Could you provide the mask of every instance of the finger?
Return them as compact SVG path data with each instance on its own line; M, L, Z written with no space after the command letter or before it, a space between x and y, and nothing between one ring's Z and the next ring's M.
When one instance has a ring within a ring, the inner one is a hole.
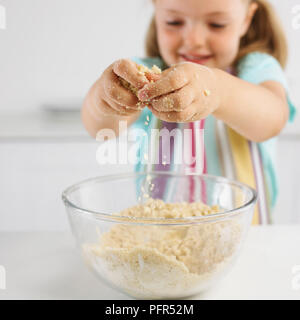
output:
M141 105L135 105L134 108L117 103L108 96L105 94L105 90L102 85L99 88L99 96L101 100L101 106L104 105L103 110L107 115L117 115L115 114L122 115L132 115L132 114L137 112L137 110L141 110L143 106ZM110 110L107 109L109 108Z
M141 101L145 101L150 100L156 97L167 94L176 90L180 89L188 83L189 81L183 68L178 67L174 67L174 68L165 73L162 73L161 77L156 82L145 85L138 93L138 97Z
M183 123L190 122L198 120L202 119L201 118L199 110L199 105L195 103L193 103L186 109L180 112L173 111L169 112L160 112L156 110L151 106L147 106L155 116L160 119L167 122L172 122ZM196 113L199 118L195 120L195 118ZM203 114L203 118L205 117Z
M100 114L107 116L124 116L128 114L124 112L121 112L111 107L112 106L105 101L106 100L101 99L101 106L98 111L99 111Z
M129 107L123 107L111 101L106 97L107 98L101 99L101 108L100 112L101 112L106 115L109 115L128 116L132 115L137 112L137 110L129 109L127 108Z
M170 94L156 98L151 101L151 105L158 111L166 112L175 111L179 112L182 111L191 105L194 100L194 92L191 87L192 86L188 85Z
M108 103L110 107L120 114L123 115L131 115L135 113L139 110L142 110L143 108L143 106L139 106L135 108L134 109L127 106L123 106L118 104L111 100L107 97L103 99L107 103Z
M149 72L145 72L145 74L146 78L150 81L148 82L154 82L160 79L161 75L162 74L157 74Z
M104 87L105 95L111 99L109 100L111 100L120 105L129 107L134 108L139 101L137 97L131 91L127 89L121 84L119 79L117 75L112 70L108 70L105 76Z
M122 59L120 60L119 60L113 64L113 71L114 73L128 82L133 86L138 89L140 89L144 87L149 82L147 78L143 73L138 70L138 65L134 62L128 59Z

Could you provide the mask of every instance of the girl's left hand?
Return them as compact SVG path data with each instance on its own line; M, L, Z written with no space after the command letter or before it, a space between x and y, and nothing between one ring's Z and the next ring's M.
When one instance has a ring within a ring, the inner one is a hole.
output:
M169 122L188 122L200 120L205 118L210 114L218 109L220 104L220 95L214 70L194 63L184 62L173 66L163 72L157 81L147 84L138 92L138 97L141 101L148 102L147 106L157 118Z

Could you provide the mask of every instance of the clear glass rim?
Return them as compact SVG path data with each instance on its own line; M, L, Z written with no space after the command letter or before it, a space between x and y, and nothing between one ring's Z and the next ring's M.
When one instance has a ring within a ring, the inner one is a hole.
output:
M185 225L225 220L235 215L241 214L243 212L251 209L256 204L257 198L257 192L251 187L243 183L223 177L206 174L191 173L183 174L174 172L152 171L147 172L132 172L99 176L83 180L66 188L62 193L62 199L66 207L70 207L78 213L84 214L90 217L99 220L130 224L147 225ZM176 177L183 177L194 176L212 180L215 182L224 183L235 186L245 191L250 192L251 196L249 201L237 208L228 210L218 213L210 214L206 216L198 216L186 218L138 218L122 216L111 214L98 212L83 208L76 205L69 199L69 195L74 191L82 186L82 185L93 182L102 182L132 177L145 176L150 175L160 175Z

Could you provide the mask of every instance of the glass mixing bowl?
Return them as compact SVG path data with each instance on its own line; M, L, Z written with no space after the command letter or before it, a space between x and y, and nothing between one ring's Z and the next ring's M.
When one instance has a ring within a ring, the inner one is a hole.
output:
M130 173L97 177L75 184L64 191L62 196L68 215L71 228L86 264L101 280L112 287L138 299L178 299L188 297L202 292L214 284L230 270L240 251L251 222L257 197L256 191L244 184L220 177L209 175L154 172ZM210 206L218 206L221 211L205 215L186 217L135 217L125 216L119 213L129 207L145 204L150 199L160 199L167 203L185 203L189 206L198 201Z

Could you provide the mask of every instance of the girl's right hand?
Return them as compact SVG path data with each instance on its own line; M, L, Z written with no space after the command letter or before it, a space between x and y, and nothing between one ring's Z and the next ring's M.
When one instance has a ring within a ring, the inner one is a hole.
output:
M141 111L145 105L141 103L135 94L129 89L124 87L121 82L120 78L125 80L131 85L138 90L144 87L149 81L146 76L141 73L138 69L138 65L132 61L127 59L121 59L109 66L103 73L99 80L97 99L100 99L97 104L101 110L99 110L103 115L118 116L130 116Z

